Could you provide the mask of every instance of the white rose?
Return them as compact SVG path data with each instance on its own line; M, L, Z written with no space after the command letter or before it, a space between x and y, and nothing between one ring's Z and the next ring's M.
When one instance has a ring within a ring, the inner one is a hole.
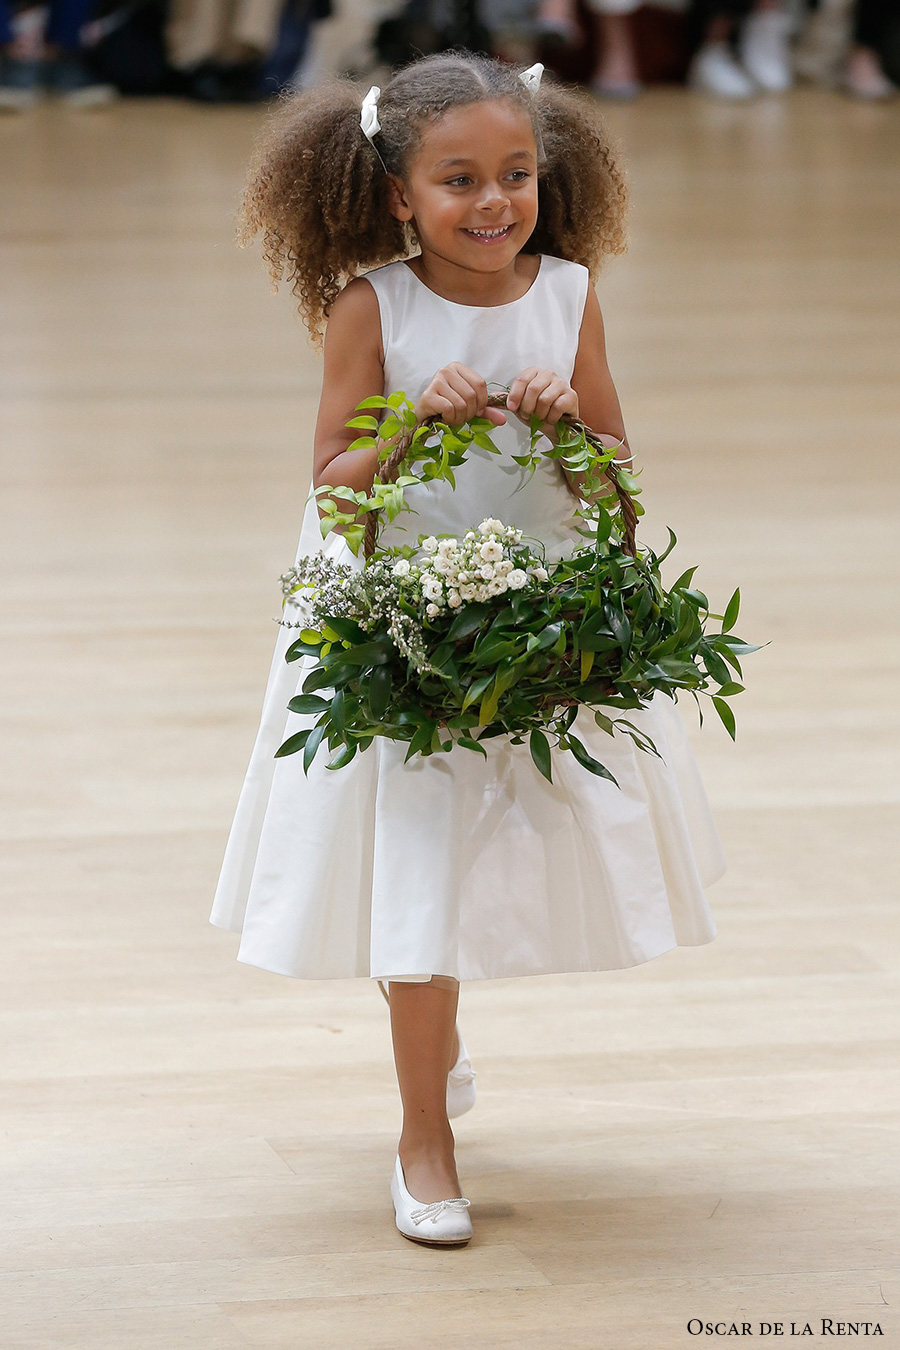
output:
M502 522L493 518L487 518L479 527L479 531L482 536L487 536L493 533L502 532L505 528Z
M470 582L471 576L469 572L464 570L460 570L458 574L458 581L463 584Z
M422 584L423 595L429 600L436 600L442 597L443 591L441 583L437 578L426 575L423 579Z
M439 555L434 558L432 562L433 570L437 573L445 575L449 573L452 569L452 564L446 556Z
M444 558L450 557L455 551L458 545L458 541L453 537L440 540L437 546L437 551L440 556Z
M526 572L519 568L514 568L508 575L506 579L508 587L514 590L518 590L522 588L527 584L528 578Z
M533 569L533 574L536 580L540 582L546 582L549 578L549 573L544 567L538 566Z
M502 547L495 539L489 539L481 545L479 550L480 556L485 562L495 562L500 560L503 555Z
M470 583L470 584L461 585L459 588L459 594L463 600L468 601L475 599L477 591L477 587L475 585Z
M478 569L477 575L487 581L493 579L495 572L493 565L488 562Z
M432 618L440 614L440 608L434 603L429 603L426 608L426 615Z
M434 536L430 536L422 540L421 547L425 553L431 554L435 552L438 546L438 542Z
M508 583L503 577L496 577L488 583L487 588L488 595L492 597L505 593L508 588Z
M458 608L462 603L462 599L460 593L454 590L451 590L448 595L447 600L448 605L452 608Z
M408 575L410 571L410 562L404 558L400 558L394 565L392 569L393 575L397 577L403 577Z
M501 577L507 576L513 569L513 563L506 559L504 559L495 564L495 575Z

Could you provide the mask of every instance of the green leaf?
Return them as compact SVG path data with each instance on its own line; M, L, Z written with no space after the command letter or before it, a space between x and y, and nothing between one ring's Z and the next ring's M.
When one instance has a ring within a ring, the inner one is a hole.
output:
M468 735L463 735L458 738L458 744L472 751L476 751L482 755L487 760L487 753L483 746L478 741Z
M724 633L732 629L737 620L740 606L740 589L737 588L731 598L726 608L722 623L721 631Z
M327 763L326 768L332 770L338 769L343 767L350 763L357 753L357 742L352 742L343 744L332 760Z
M354 642L359 642L364 636L363 630L359 626L357 622L347 617L328 616L327 626L332 630L332 634L343 640Z
M690 584L697 567L693 566L682 573L669 589L673 592L681 591Z
M328 701L314 694L302 694L292 698L287 705L290 711L301 714L318 714L327 710L330 706Z
M283 742L283 743L275 753L275 758L284 757L297 752L305 747L307 741L311 733L311 729L306 729L293 735Z
M546 736L541 730L536 728L530 733L529 746L532 758L538 769L548 782L552 783L551 760L551 748Z
M351 419L344 424L349 429L361 429L373 431L377 431L379 427L379 422L374 416L359 416Z
M303 753L303 766L304 774L307 774L326 731L325 723L318 725L312 729L307 740Z
M352 451L362 449L372 449L376 448L377 442L375 438L370 436L357 438L346 447L347 451Z
M298 660L305 655L309 655L319 657L322 643L314 645L301 640L297 640L289 646L285 654L285 661L291 663Z
M712 701L721 720L732 740L734 740L736 735L736 727L734 714L729 704L722 698L713 695Z
M580 765L592 773L609 781L618 786L617 781L608 769L592 756L580 740L569 733L567 737L567 745Z
M304 681L302 687L304 693L312 693L318 690L332 687L333 675L329 670L320 665L313 668Z
M454 620L447 634L448 640L457 641L469 636L481 628L490 612L490 605L479 602L475 602L467 605L463 612Z
M493 678L493 672L490 672L473 681L467 690L463 702L463 711L481 698Z
M388 665L380 665L373 669L368 686L369 706L373 720L380 721L384 718L390 698L392 687L392 675Z
M343 650L338 653L338 661L359 665L377 665L384 664L391 660L395 650L388 643L371 641L363 643L358 646Z
M727 666L722 658L708 647L703 650L703 661L708 674L718 684L724 685L729 682L730 674Z
M658 556L657 560L657 565L661 565L671 553L677 543L677 539L671 528L667 527L667 531L669 538L668 544L663 553Z
M717 690L717 696L725 698L744 692L744 686L740 683L728 681Z
M356 405L356 411L361 411L365 409L376 408L382 409L388 406L399 406L391 401L398 396L392 394L389 399L379 395L368 397ZM401 394L401 402L403 397Z
M501 692L498 686L497 679L494 678L482 699L479 710L479 722L481 726L487 726L494 720Z

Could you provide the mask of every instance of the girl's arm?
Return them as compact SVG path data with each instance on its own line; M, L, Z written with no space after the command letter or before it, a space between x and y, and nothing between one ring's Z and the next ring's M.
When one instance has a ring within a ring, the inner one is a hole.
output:
M600 306L593 286L589 286L579 338L579 343L572 378L572 385L578 395L580 419L598 434L622 442L622 447L617 451L616 458L630 468L630 457L622 412L617 394L607 362L604 327ZM581 490L583 476L567 474L576 490Z
M347 486L356 491L370 492L378 460L377 449L347 450L347 446L362 433L344 426L362 399L383 393L384 376L379 307L373 287L361 277L350 282L337 298L329 316L325 339L323 383L314 440L313 485Z

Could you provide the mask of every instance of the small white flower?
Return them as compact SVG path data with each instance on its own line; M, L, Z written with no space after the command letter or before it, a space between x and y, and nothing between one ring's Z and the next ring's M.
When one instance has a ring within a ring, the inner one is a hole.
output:
M462 570L457 574L458 582L464 584L471 581L471 575L468 571Z
M461 585L458 592L462 599L466 601L470 601L476 598L477 588L475 585L470 583L470 584Z
M410 571L410 561L404 558L400 558L394 565L392 569L393 575L397 577L403 577L408 575Z
M434 536L430 536L422 540L421 547L426 554L432 554L438 549L438 541Z
M503 559L495 564L494 569L496 576L505 577L513 570L513 563L507 559Z
M442 539L437 546L437 551L440 556L444 558L450 557L456 550L458 546L458 542L455 538L451 537L446 539Z
M479 552L481 558L486 562L497 562L502 558L503 554L501 545L497 541L490 539L481 545Z
M544 567L538 566L533 569L533 575L538 582L546 582L549 578L549 573Z
M438 574L446 575L452 571L452 563L446 556L438 555L433 559L432 564L433 570Z
M458 608L462 603L462 599L460 593L452 589L448 594L447 601L448 605L452 608Z
M516 590L522 589L527 583L528 579L526 572L519 568L514 568L508 575L506 579L509 589Z
M493 565L488 562L478 569L477 575L487 581L492 580L495 574Z
M506 592L508 588L508 584L505 578L501 577L496 577L489 582L486 589L489 596L493 597L502 594Z
M484 538L492 534L502 533L505 528L502 522L493 518L487 518L479 525L479 532Z
M426 615L432 618L440 614L440 608L432 602L427 605L426 610Z
M433 601L442 597L443 589L440 581L436 577L428 576L424 576L422 583L422 592L426 599Z

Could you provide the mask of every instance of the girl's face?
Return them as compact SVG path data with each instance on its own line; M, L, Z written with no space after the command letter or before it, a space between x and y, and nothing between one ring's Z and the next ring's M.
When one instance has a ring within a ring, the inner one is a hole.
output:
M493 101L452 108L424 129L421 144L402 182L393 177L391 211L399 220L412 221L423 252L470 270L487 273L499 272L510 265L535 229L538 211L537 147L528 112L510 102Z

